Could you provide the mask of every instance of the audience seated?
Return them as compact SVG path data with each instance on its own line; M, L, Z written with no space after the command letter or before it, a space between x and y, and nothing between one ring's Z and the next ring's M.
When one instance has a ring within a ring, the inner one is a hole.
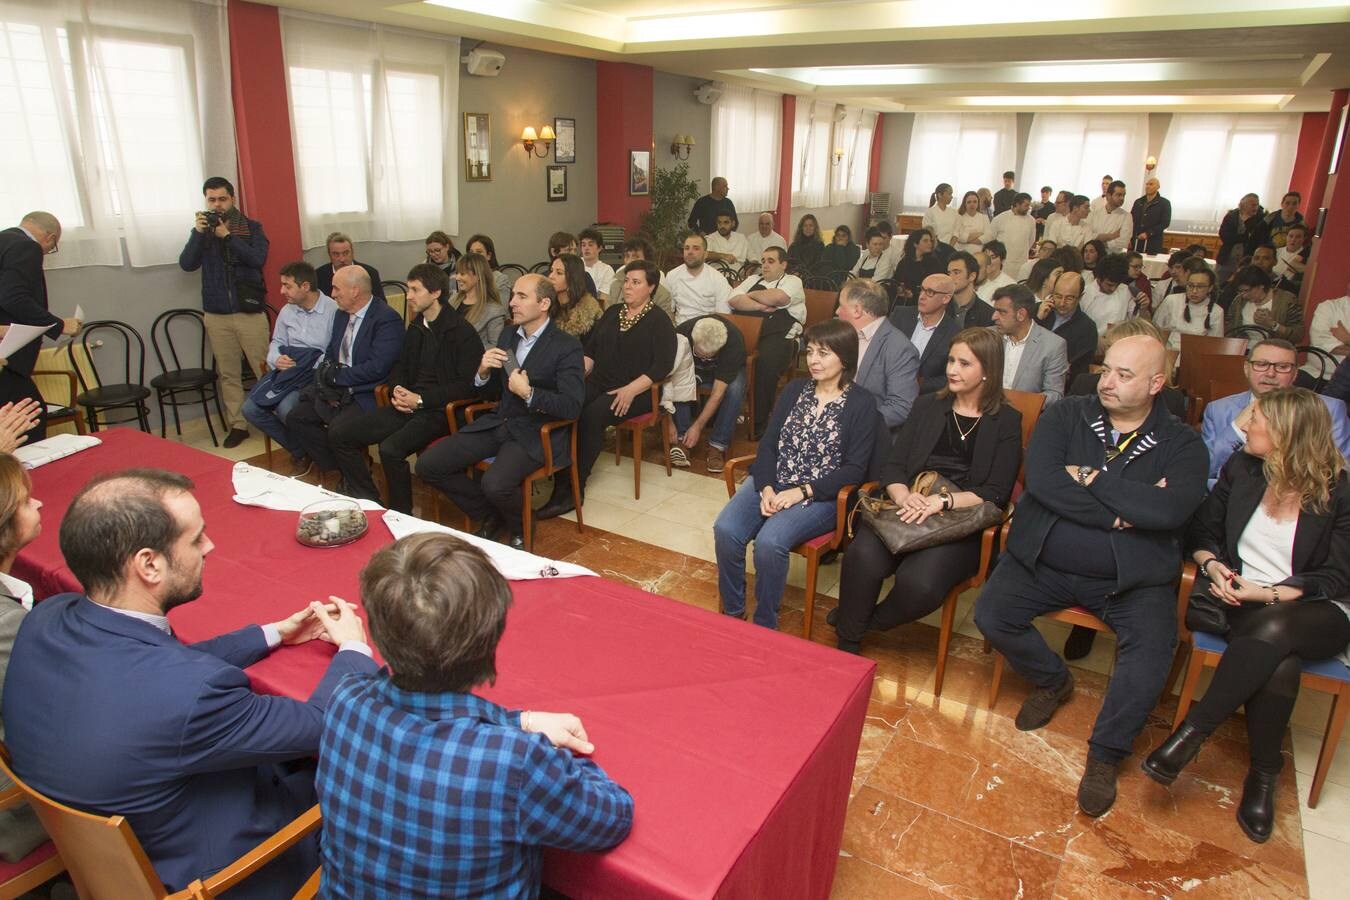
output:
M554 232L550 237L548 247L548 257L550 261L564 253L568 253L579 256L577 237L569 232ZM599 292L590 274L586 273L585 279L587 292L594 296L599 297Z
M407 301L414 318L408 326L400 355L386 379L390 405L345 413L328 431L328 442L336 457L346 490L352 498L381 500L368 463L367 447L376 443L388 490L385 507L406 514L412 514L412 483L407 457L449 433L446 404L473 396L472 380L484 347L474 327L448 306L449 281L438 267L423 263L409 271ZM466 258L486 259L471 253Z
M333 298L337 306L329 341L314 382L302 392L301 399L288 418L287 426L302 450L323 473L341 468L334 444L330 443L331 429L338 429L338 447L351 443L342 440L342 430L347 422L359 422L363 413L376 409L375 387L384 384L400 355L404 339L404 321L385 303L372 301L366 273L358 267L348 267L335 276ZM345 461L344 472L364 463L364 446L354 458ZM339 488L353 488L343 482Z
M953 338L947 364L947 384L940 392L921 396L892 447L880 481L903 521L919 523L948 509L976 506L988 500L1001 507L1008 503L1021 462L1021 413L1004 401L1003 347L997 335L986 328L967 328ZM938 608L951 587L973 575L980 561L980 533L908 553L893 554L871 528L858 527L844 555L838 607L826 618L837 630L838 649L858 654L865 633L886 630L920 619ZM925 471L935 471L957 486L953 493L922 495L909 490L914 477ZM881 602L877 602L884 580L894 575L894 584Z
M361 598L368 611L372 639L390 668L347 678L335 692L325 715L325 734L315 783L324 819L322 890L326 896L537 896L541 882L545 846L576 852L598 852L622 842L632 825L633 797L586 757L594 748L579 718L566 714L507 710L471 692L496 678L496 653L512 599L511 588L482 551L455 536L431 533L410 535L375 553L361 573ZM400 811L395 817L371 814L380 809Z
M1126 185L1122 181L1112 180L1102 198L1101 204L1090 212L1088 221L1093 237L1104 242L1109 252L1114 253L1123 252L1130 248L1134 235L1131 215L1124 207Z
M1089 742L1087 765L1077 794L1080 811L1095 817L1104 814L1115 801L1117 767L1129 754L1164 686L1176 644L1175 579L1181 561L1178 534L1203 498L1207 455L1198 435L1168 413L1157 396L1164 384L1165 347L1153 338L1138 336L1118 340L1108 351L1097 397L1066 397L1042 414L1027 451L1024 488L1002 558L976 601L976 625L1014 669L1035 686L1016 717L1017 728L1026 731L1042 728L1073 692L1073 679L1063 660L1049 648L1032 623L1045 612L1081 604L1107 623L1119 637L1117 661Z
M1257 342L1250 349L1243 369L1250 387L1247 391L1211 401L1204 408L1201 433L1210 455L1208 482L1212 489L1228 459L1243 447L1245 436L1242 427L1247 417L1246 413L1258 399L1278 389L1290 387L1294 382L1297 369L1297 353L1292 343L1280 338L1269 338ZM1334 443L1345 458L1350 459L1350 422L1345 403L1328 396L1320 396L1328 409Z
M1168 274L1154 283L1152 308L1155 312L1161 305L1163 298L1172 293L1184 293L1186 277L1184 263L1193 257L1185 250L1177 250L1170 255L1168 261Z
M1198 267L1187 269L1185 293L1171 294L1165 298L1153 315L1153 321L1161 329L1170 330L1167 348L1180 351L1180 334L1185 333L1218 337L1224 334L1222 310L1218 307L1214 291L1214 272L1202 263Z
M1081 301L1081 308L1095 323L1100 337L1110 325L1123 321L1131 315L1133 305L1128 273L1128 265L1124 254L1109 254L1099 262L1087 282Z
M455 247L452 239L443 231L437 230L429 234L425 240L426 261L441 268L449 276L453 278L456 264L462 254Z
M556 294L551 316L554 323L560 330L584 342L603 312L602 306L595 297L586 291L586 272L581 258L574 254L564 253L553 259L547 277Z
M1096 237L1096 233L1088 220L1090 211L1088 197L1081 195L1074 195L1068 203L1068 210L1064 218L1056 220L1046 228L1046 237L1056 242L1056 246L1068 246L1080 248L1088 241Z
M1036 221L1029 215L1031 201L1029 195L1020 192L1015 195L1015 201L1006 211L998 213L991 221L990 226L984 235L985 247L992 241L997 241L1006 248L1005 261L1017 272L1029 257L1031 248L1036 238Z
M1162 784L1171 784L1217 727L1240 707L1245 709L1250 762L1237 810L1237 821L1249 839L1263 844L1273 833L1277 779L1283 766L1283 740L1299 692L1302 663L1346 655L1350 637L1350 491L1341 454L1333 443L1330 417L1317 397L1301 388L1277 388L1259 396L1239 425L1245 436L1244 452L1235 454L1223 468L1218 482L1190 524L1188 544L1198 568L1194 593L1220 600L1228 628L1227 645L1208 688L1174 733L1143 762L1144 772ZM1206 624L1188 617L1187 624L1207 631Z
M978 283L976 289L977 296L988 305L992 299L993 293L999 288L1017 282L1005 269L1007 257L1007 249L1001 241L994 240L985 243L979 253L975 254L980 266Z
M1323 396L1340 400L1345 403L1350 404L1350 362L1342 360L1337 366L1331 377L1322 392ZM1300 372L1300 376L1304 373Z
M48 798L86 811L124 816L160 878L171 892L225 867L315 803L312 768L280 766L318 753L324 708L338 683L348 674L375 672L361 621L347 602L334 597L327 610L317 601L276 623L249 626L194 645L184 645L172 634L166 612L201 595L204 558L213 548L189 479L180 474L155 470L130 470L98 476L77 493L60 524L60 548L67 564L88 594L60 594L39 604L25 619L6 672L3 708L5 735L17 775ZM279 647L320 638L338 647L326 673L307 701L254 693L245 669ZM309 837L231 892L237 897L291 896L318 866L318 837Z
M470 237L466 244L466 253L478 253L486 258L493 273L494 282L497 288L499 297L506 298L510 296L512 284L510 275L502 271L495 250L495 244L491 238L484 234L475 234ZM455 271L447 269L447 274L453 277Z
M1065 340L1069 369L1068 378L1070 382L1081 373L1086 372L1093 359L1098 343L1095 323L1079 306L1084 284L1082 273L1069 271L1047 279L1050 289L1045 298L1041 300L1036 322Z
M243 403L242 414L252 424L291 454L295 475L303 474L312 465L300 444L287 428L286 423L300 400L301 391L312 383L313 375L329 342L337 306L331 298L314 287L316 277L314 268L304 260L285 264L280 270L280 291L286 303L278 313L265 360L270 371L261 376Z
M1219 280L1224 281L1239 266L1242 256L1252 256L1258 247L1270 241L1270 228L1256 193L1248 193L1242 197L1237 207L1226 213L1219 227L1220 248L1217 258Z
M1131 251L1126 254L1128 277L1127 282L1132 298L1132 315L1151 315L1153 304L1153 289L1152 284L1144 271L1144 259L1141 253Z
M1301 293L1303 278L1309 258L1310 251L1308 227L1300 224L1289 228L1284 234L1286 241L1285 245L1277 249L1277 261L1272 270L1272 276L1279 279L1282 287L1296 296Z
M726 178L718 176L712 179L710 186L710 193L697 199L691 209L687 224L690 230L706 236L715 231L717 227L716 220L721 213L731 216L733 227L738 227L739 223L734 203L728 197L729 187Z
M746 257L747 261L757 261L761 256L764 249L774 246L786 249L788 245L787 239L775 231L774 213L765 211L759 215L757 223L757 230L747 236L747 246ZM841 271L846 271L850 267L846 266Z
M1283 197L1279 209L1273 211L1266 217L1269 239L1277 249L1286 246L1288 233L1293 229L1305 226L1304 218L1299 209L1301 202L1301 194L1297 191L1289 191Z
M924 278L932 274L946 271L945 265L935 252L937 245L931 230L920 228L907 235L900 258L894 262L894 271L891 277L895 285L896 302L900 304L913 304Z
M1164 342L1164 335L1153 322L1143 318L1130 318L1109 328L1102 340L1104 353L1118 340L1131 336L1146 335L1160 342ZM1165 384L1160 394L1165 407L1173 416L1185 421L1187 409L1187 397L1181 390ZM1096 395L1101 374L1083 371L1070 379L1068 394L1073 396ZM1081 658L1085 653L1078 656L1072 655L1066 651L1066 658L1071 659ZM1096 634L1088 629L1088 636Z
M341 232L333 232L328 235L326 243L327 251L330 261L316 268L316 286L321 293L332 297L335 273L348 266L355 265L363 269L367 274L372 286L372 294L382 300L386 298L379 273L374 267L355 260L353 243L347 235Z
M457 262L455 278L457 289L449 301L463 319L476 330L483 346L494 346L506 320L506 309L497 290L497 284L486 258L477 254L466 254Z
M1328 354L1338 361L1350 358L1350 286L1341 297L1325 299L1315 304L1308 332L1308 341L1310 345ZM1310 355L1299 375L1300 386L1311 386L1315 378L1329 378L1332 372L1322 372L1322 361Z
M976 253L982 248L984 241L983 235L988 231L990 223L989 218L982 209L978 193L974 191L967 191L963 196L961 209L951 242L955 250Z
M696 388L706 388L711 392L700 408L697 402L675 401L673 416L667 421L671 439L670 460L672 465L685 468L690 465L688 452L696 448L703 433L708 432L707 472L718 475L724 469L725 455L730 446L747 391L746 363L747 351L741 332L720 315L707 315L691 319L676 327L677 334L683 335L689 342Z
M754 435L762 433L773 407L779 378L790 366L799 347L798 341L806 318L805 290L801 278L787 272L787 261L781 248L771 248L762 255L759 274L751 276L734 288L728 304L737 314L763 317L754 372L755 382L755 410Z
M1064 395L1068 368L1067 345L1063 338L1044 328L1035 327L1038 299L1025 285L1015 284L1000 288L994 293L993 324L1002 338L1002 388L1044 394L1046 406L1051 405Z
M713 524L722 612L743 619L746 615L746 548L754 541L756 607L752 621L766 628L777 629L781 597L785 589L791 548L836 527L836 495L844 485L861 483L866 476L878 425L876 399L853 381L857 363L857 332L850 324L834 319L813 326L806 334L806 351L810 378L792 380L777 401L747 478Z
M883 287L868 279L852 279L841 288L837 313L839 319L853 326L858 333L859 356L855 381L877 399L886 426L892 434L904 423L918 394L919 354L909 339L887 319L889 300ZM883 447L888 450L890 434L886 434Z
M950 342L960 330L954 317L949 313L949 305L955 290L954 280L948 275L934 274L924 279L915 306L897 305L891 312L890 321L912 344L920 355L919 376L920 393L930 393L945 387L947 358Z
M881 230L874 226L867 229L865 236L866 253L858 252L857 257L848 271L854 276L860 278L867 278L877 281L891 279L894 275L899 258L898 254L893 253L889 238L885 236Z
M739 269L747 259L748 241L745 235L734 230L734 221L732 216L726 213L719 213L715 231L706 236L708 248L707 253L708 260L723 263L733 269Z
M951 244L957 229L960 211L951 205L954 192L951 184L941 183L935 188L930 205L923 215L922 226L931 232L938 243Z
M813 214L805 214L800 219L791 244L787 249L790 263L795 270L805 273L829 274L822 271L820 265L824 249L824 245L818 221Z
M419 455L416 472L427 484L449 497L464 513L479 524L477 536L495 540L504 528L513 547L524 547L522 484L526 475L545 464L540 428L550 420L579 418L586 389L582 347L577 338L557 325L561 307L551 280L531 273L516 280L510 304L513 327L502 332L497 345L483 352L472 384L481 398L498 401L496 408L480 415ZM558 428L550 436L555 465L571 464L569 432ZM467 469L486 458L493 461L480 479L469 478ZM562 258L580 262L576 255L565 254Z
M724 274L706 265L706 239L703 235L692 233L685 237L682 243L683 264L669 271L662 280L669 291L675 312L674 323L678 325L698 316L732 312L728 302L732 294L732 288Z
M1057 248L1055 241L1045 237L1036 243L1036 254L1026 262L1017 274L1015 281L1026 282L1029 278L1033 268L1040 260L1049 258Z
M948 311L956 320L960 330L969 327L986 327L993 324L993 310L990 304L979 298L976 285L981 269L980 264L973 255L964 251L957 251L948 258L946 271L954 283L955 291Z
M847 225L841 224L835 227L831 243L824 248L817 268L821 274L834 275L841 273L849 273L858 274L854 270L860 261L861 248L853 242L851 229ZM757 261L759 257L755 256L753 260Z
M662 277L654 262L644 261L627 265L622 289L623 302L609 305L591 333L585 346L586 390L578 426L578 459L574 461L584 497L585 483L603 447L605 429L624 420L652 412L650 387L670 374L675 360L676 336L671 320L657 310L652 296ZM538 513L538 519L553 518L575 510L568 477L561 473L555 476L552 497ZM701 245L702 235L692 235L686 241L686 251L693 241Z
M1082 245L1081 249L1084 271L1094 271L1096 266L1109 254L1103 241L1093 238Z
M1158 179L1151 176L1144 181L1144 195L1137 197L1132 206L1130 214L1135 234L1131 249L1148 254L1159 254L1163 252L1163 235L1171 223L1172 213L1170 201L1160 195L1160 183Z
M617 284L613 283L616 289L622 285L622 274L623 268L636 261L649 260L656 261L656 253L650 241L640 235L626 241L623 250L623 265L616 275ZM674 322L675 318L674 300L666 284L659 284L654 295L655 304ZM620 298L616 296L611 299L617 302Z
M604 246L603 235L597 230L588 227L579 233L579 249L586 273L591 279L596 288L595 295L603 307L609 302L612 293L611 286L615 273L612 267L600 260L599 255Z
M1253 265L1240 269L1236 275L1237 297L1225 315L1227 333L1236 333L1241 326L1256 325L1266 328L1274 336L1290 341L1301 340L1304 329L1303 308L1297 297L1288 291L1273 288L1270 276L1266 271Z

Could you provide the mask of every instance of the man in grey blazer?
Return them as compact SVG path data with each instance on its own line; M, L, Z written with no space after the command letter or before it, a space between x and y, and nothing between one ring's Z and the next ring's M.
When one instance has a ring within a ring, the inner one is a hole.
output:
M1062 397L1066 389L1067 359L1067 345L1064 339L1047 329L1033 327L1038 302L1032 291L1020 283L997 288L993 296L993 324L1003 334L1004 350L1003 388L1044 394L1047 407Z
M837 317L856 328L859 336L859 359L855 381L879 399L879 409L890 432L895 432L904 423L918 394L919 354L909 339L886 319L889 302L886 290L870 279L850 279L841 290Z

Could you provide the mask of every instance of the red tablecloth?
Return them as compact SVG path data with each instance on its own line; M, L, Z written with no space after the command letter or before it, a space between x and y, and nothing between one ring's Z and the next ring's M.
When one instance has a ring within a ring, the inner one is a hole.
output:
M574 897L825 897L830 892L873 667L870 662L599 578L584 578L513 582L514 601L497 659L499 678L483 695L505 706L576 712L597 746L596 762L634 794L636 812L632 834L621 846L606 854L549 853L546 883ZM170 613L175 632L185 641L200 640L250 623L273 621L328 593L357 598L359 570L371 553L391 540L377 513L365 538L343 549L305 549L293 539L296 514L234 504L228 461L129 429L100 432L104 445L33 471L34 495L45 503L46 529L15 563L14 574L33 583L38 596L78 587L57 549L58 518L80 486L96 473L132 466L162 466L191 476L215 549L206 560L204 597ZM249 670L258 690L301 697L317 684L332 652L330 646L316 642L280 650Z

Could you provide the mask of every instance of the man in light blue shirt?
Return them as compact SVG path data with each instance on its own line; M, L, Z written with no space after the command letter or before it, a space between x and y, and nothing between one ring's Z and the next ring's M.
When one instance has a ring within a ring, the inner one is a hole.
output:
M283 265L280 276L281 292L287 303L279 312L266 359L270 373L259 380L243 404L242 413L246 419L291 453L297 476L308 470L310 463L299 443L286 427L286 420L299 401L301 389L309 384L330 338L337 306L333 300L317 288L317 277L313 266L303 260Z
M1276 389L1291 386L1297 373L1297 352L1291 343L1283 339L1271 338L1260 342L1251 349L1245 368L1250 390L1214 401L1205 407L1202 428L1202 437L1210 453L1209 488L1213 487L1221 470L1232 454L1243 447L1246 438L1235 426L1236 420L1250 405L1254 397ZM1321 395L1331 415L1334 440L1343 457L1350 461L1350 421L1344 401Z

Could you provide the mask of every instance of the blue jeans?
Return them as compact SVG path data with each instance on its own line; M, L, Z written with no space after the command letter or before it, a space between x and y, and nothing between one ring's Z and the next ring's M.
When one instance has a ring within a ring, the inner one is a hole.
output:
M290 434L285 425L287 419L300 400L300 391L296 390L285 395L276 406L269 409L258 406L250 395L244 401L241 411L246 420L268 436L279 445L293 454L302 451L299 442Z
M743 370L727 387L717 409L714 414L712 428L708 438L710 446L725 452L730 445L733 437L737 419L741 412L747 390L745 373ZM697 402L676 402L675 406L674 419L677 435L683 437L693 423L697 407ZM701 380L699 386L706 386Z
M791 549L804 541L820 535L834 528L836 507L833 502L814 501L782 510L767 518L759 513L760 495L751 478L747 477L737 492L719 514L714 524L714 533L721 601L725 614L739 616L745 612L746 592L746 547L753 540L756 575L756 607L753 622L776 631L781 600L786 584Z

